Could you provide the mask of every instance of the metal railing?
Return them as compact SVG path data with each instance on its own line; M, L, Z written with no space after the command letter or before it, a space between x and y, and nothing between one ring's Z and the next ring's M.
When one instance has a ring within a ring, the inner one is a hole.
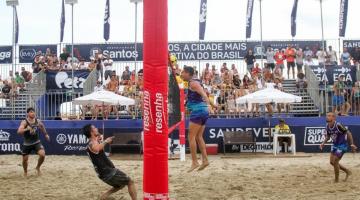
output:
M313 100L315 105L320 109L320 113L322 113L322 115L325 111L325 105L324 98L322 98L320 97L320 93L319 82L317 78L309 66L305 66L305 73L308 84L308 88L312 88L313 89L309 89L308 92L310 96Z

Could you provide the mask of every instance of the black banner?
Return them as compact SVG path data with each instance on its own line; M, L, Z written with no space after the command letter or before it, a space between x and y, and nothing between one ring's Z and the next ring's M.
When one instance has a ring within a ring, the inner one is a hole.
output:
M265 56L266 49L269 45L275 49L281 49L285 48L289 45L296 47L304 48L308 45L315 53L321 45L321 41L263 41L263 46L260 45L260 41L251 41L247 42L243 41L232 41L230 42L195 42L169 43L168 48L171 53L176 55L179 60L234 60L241 59L247 54L247 50L251 49L254 51L254 55L260 58L262 53L265 59ZM98 52L102 52L103 54L107 54L115 61L134 61L136 56L138 61L143 61L143 44L139 43L137 46L137 50L136 52L133 43L122 43L120 44L86 44L74 45L74 54L78 59L82 58L89 61L90 56L94 56ZM69 50L71 45L66 45Z
M57 55L57 45L20 45L19 48L19 62L22 63L31 63L33 62L37 52L41 52L43 56L44 55L45 55L47 48L49 48L51 52L51 54L53 54Z
M356 73L357 71L356 66L343 66L339 65L339 66L330 65L326 65L325 68L322 66L310 66L312 70L315 74L318 80L319 82L320 80L320 85L323 85L326 80L328 85L332 85L337 81L340 75L344 75L344 80L347 84L348 85L353 85L351 84L357 81Z
M340 5L339 23L339 37L345 37L346 27L347 22L348 6L348 0L341 0Z
M46 90L63 89L71 89L72 87L72 72L70 71L48 71L46 74ZM90 72L87 70L78 70L74 71L74 86L75 90L83 89L83 85Z
M12 63L12 46L0 46L0 64L8 63Z

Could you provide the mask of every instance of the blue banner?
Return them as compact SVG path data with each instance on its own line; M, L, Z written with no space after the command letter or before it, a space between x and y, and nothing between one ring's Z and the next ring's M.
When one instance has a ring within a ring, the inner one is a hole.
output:
M200 8L199 23L199 40L204 40L205 36L206 25L207 15L207 0L201 0Z
M57 55L57 45L20 45L19 48L19 62L22 63L33 63L35 57L38 52L41 52L42 55L45 55L47 49L49 48L51 53Z
M14 8L16 9L14 9L15 11L15 44L19 43L18 42L19 36L19 25L17 11L16 5Z
M341 0L340 5L339 23L339 37L345 37L346 27L347 22L348 6L348 0Z
M338 79L340 75L344 75L344 80L347 85L350 86L357 81L356 71L357 72L356 66L352 66L332 65L326 65L325 68L322 66L310 66L315 75L320 83L320 85L323 85L326 81L328 85L333 85Z
M298 0L294 0L294 3L291 14L291 33L292 37L295 37L296 35L296 27L297 29L296 25L297 27L296 22L297 12Z
M56 90L63 89L65 90L72 89L72 72L70 71L47 71L46 74L46 90ZM83 89L83 85L88 76L90 72L87 70L78 70L74 71L74 89L77 90L81 90Z
M184 42L178 43L170 42L168 46L169 52L176 55L178 60L231 60L242 59L246 54L248 49L253 49L255 56L260 57L262 53L265 56L267 46L271 46L275 49L285 49L290 44L296 47L304 48L307 46L315 52L318 50L321 45L321 41L263 41L263 46L260 45L260 41L232 41L230 42ZM74 45L74 54L77 58L89 61L90 56L94 56L98 52L106 53L115 61L134 61L135 55L138 61L143 61L143 56L142 52L143 48L143 43L138 43L136 52L133 43L121 43L119 44L84 44ZM71 47L67 44L67 48Z
M247 5L246 22L246 38L251 38L252 24L252 16L253 10L254 0L248 0Z
M110 5L109 0L106 0L105 12L104 21L104 31L103 36L106 41L108 41L110 36Z
M142 120L117 120L103 121L84 121L43 121L51 138L51 142L46 142L42 134L41 137L42 142L48 155L85 155L85 151L87 140L85 136L81 134L81 129L85 124L92 123L98 128L100 132L103 132L102 126L104 125L104 129L105 137L111 136L115 133L139 133L142 129ZM272 144L269 139L270 132L268 119L259 118L255 119L209 119L206 126L204 137L207 144L219 144L219 152L222 152L222 139L226 131L249 131L255 135L257 143L256 146L258 152L272 151ZM309 153L320 152L319 145L324 141L325 126L326 122L324 117L305 117L303 118L287 118L286 122L296 137L296 143L297 151ZM20 154L23 138L16 133L20 121L13 120L9 121L0 121L0 154ZM359 117L339 117L338 121L344 124L353 134L355 144L359 146L360 142L360 133ZM252 151L252 145L231 145L226 147L228 151L237 151L248 152ZM271 119L270 122L271 131L273 132L273 127L278 123L278 119ZM324 152L329 152L331 143L327 143ZM178 144L178 139L177 135L173 135L174 143Z
M64 33L65 23L65 5L64 0L62 0L62 9L61 13L60 28L60 42L63 42Z
M11 63L12 63L12 46L0 46L0 64Z

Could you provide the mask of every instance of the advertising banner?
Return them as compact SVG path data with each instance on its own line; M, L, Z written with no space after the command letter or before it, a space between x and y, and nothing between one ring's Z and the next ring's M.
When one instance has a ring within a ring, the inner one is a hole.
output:
M49 48L51 53L57 55L57 45L20 45L19 48L19 62L22 63L33 63L35 57L37 52L41 52L44 56L45 54L47 49Z
M168 45L169 52L177 56L177 60L231 60L242 59L246 54L249 49L253 50L254 54L259 59L262 54L265 59L266 48L270 46L275 49L285 49L288 45L292 45L294 47L299 47L304 49L307 46L315 52L318 50L321 45L321 41L263 41L263 46L260 45L260 41L233 41L229 42L170 42ZM74 54L77 58L89 61L91 56L95 56L96 53L106 54L115 61L135 61L135 56L138 61L143 61L143 43L137 43L137 51L135 51L135 47L133 43L120 43L118 44L84 44L74 45ZM70 48L69 44L66 48Z
M11 63L12 63L12 46L0 46L0 64Z
M332 65L326 65L325 68L322 66L310 66L310 67L314 73L320 83L320 85L324 85L325 81L330 85L332 85L337 81L338 81L340 75L344 75L344 80L347 84L351 86L352 84L353 83L357 81L357 75L356 77L357 70L356 66L352 66Z
M219 152L223 152L223 137L226 131L249 131L253 133L256 138L256 144L257 152L271 152L273 147L269 137L270 131L267 119L209 119L204 135L205 142L208 144L218 144L219 148ZM50 143L46 141L43 135L41 135L41 141L45 148L48 155L85 155L85 151L87 139L81 132L81 127L90 122L85 121L43 121L51 138ZM314 153L320 152L319 145L325 140L325 127L326 123L324 117L311 117L307 118L287 118L286 121L290 128L292 133L296 135L296 146L298 152ZM16 132L21 121L0 121L1 130L0 131L0 154L16 154L20 153L23 140L22 136L18 135ZM142 131L142 120L117 120L115 121L105 121L104 127L105 137L112 136L115 132L119 138L119 133L138 133ZM352 132L355 144L360 146L360 133L359 117L342 117L337 120L343 124ZM226 145L226 152L252 152L254 145ZM98 127L100 132L103 132L102 128L102 121L92 121L94 125ZM168 137L175 139L174 144L179 144L178 134L174 133ZM271 130L274 131L273 127L277 124L277 119L271 119ZM324 152L329 152L331 143L327 142Z
M46 90L63 89L71 89L72 87L72 72L70 71L50 71L46 72ZM87 70L78 70L74 71L74 86L75 90L83 89L83 85L90 72Z

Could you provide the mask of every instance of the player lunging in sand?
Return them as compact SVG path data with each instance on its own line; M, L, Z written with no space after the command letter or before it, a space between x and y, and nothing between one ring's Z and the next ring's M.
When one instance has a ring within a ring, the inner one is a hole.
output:
M137 199L137 196L135 184L125 173L116 168L106 155L104 151L105 145L112 143L113 137L109 137L104 141L102 141L102 135L99 133L97 128L90 124L83 126L83 133L89 140L87 148L87 152L89 157L92 162L96 172L99 178L104 182L113 187L101 195L100 199L106 199L112 194L120 190L126 186L128 187L128 191L130 195L132 200Z
M190 114L189 135L189 142L192 159L192 165L188 172L191 172L197 168L201 170L205 169L209 164L207 156L206 147L203 137L203 133L205 129L205 125L209 115L208 104L214 107L216 107L209 99L200 83L200 80L194 79L193 80L194 70L192 67L184 67L184 68L181 74L181 78L189 83L187 95L187 103L186 103L188 111L192 113ZM202 163L200 166L197 159L197 143L202 155Z
M346 177L344 181L347 181L350 175L351 175L351 171L340 164L339 163L344 154L348 151L348 146L350 143L351 150L354 152L357 148L354 144L352 135L350 131L348 130L341 124L336 121L336 117L334 113L331 112L327 114L326 118L327 124L326 129L327 133L324 142L320 145L320 149L322 150L326 142L331 138L333 143L331 150L330 161L331 165L333 165L335 174L335 182L339 182L339 170L341 170L345 172L346 173Z
M46 131L44 124L39 120L36 118L36 114L34 109L32 108L28 108L26 112L27 112L27 116L25 120L21 121L20 125L18 129L17 133L23 136L24 138L22 150L22 163L24 172L24 176L26 177L28 172L28 162L29 154L34 151L39 155L38 162L36 167L37 173L37 175L41 175L40 168L43 163L45 159L45 152L44 148L41 143L40 139L39 132L40 131L44 134L47 141L50 141L50 138Z

